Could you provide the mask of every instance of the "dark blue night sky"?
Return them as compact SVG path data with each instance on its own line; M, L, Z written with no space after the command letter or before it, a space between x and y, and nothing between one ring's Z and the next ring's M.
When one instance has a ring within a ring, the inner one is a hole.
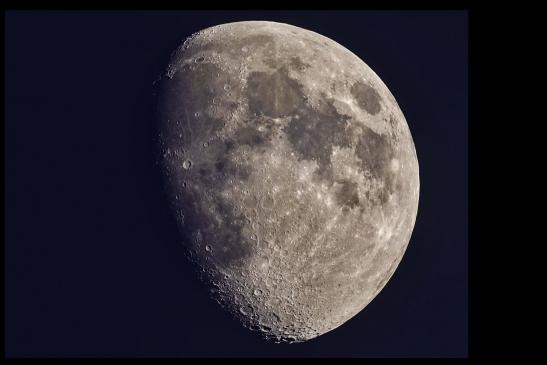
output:
M388 11L156 12L20 12L10 11L5 14L5 152L5 348L7 356L180 357L186 356L399 357L462 357L468 354L468 17L465 11ZM362 58L382 79L397 99L412 132L420 166L421 192L417 222L407 252L390 282L365 310L338 329L303 344L270 344L241 326L212 301L187 262L161 189L160 176L154 164L152 83L166 65L171 51L189 34L209 26L240 20L267 20L283 22L309 29L335 40Z

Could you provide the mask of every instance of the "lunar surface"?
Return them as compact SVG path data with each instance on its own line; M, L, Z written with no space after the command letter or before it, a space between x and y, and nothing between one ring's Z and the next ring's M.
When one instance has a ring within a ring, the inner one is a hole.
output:
M209 284L214 298L248 327L277 342L302 342L321 335L338 327L363 310L384 287L398 266L408 245L416 219L419 195L419 176L417 156L408 125L392 94L376 74L358 57L335 41L308 30L285 24L261 21L247 21L220 25L200 31L190 37L172 54L170 63L157 84L160 159L169 197L181 232L181 240Z

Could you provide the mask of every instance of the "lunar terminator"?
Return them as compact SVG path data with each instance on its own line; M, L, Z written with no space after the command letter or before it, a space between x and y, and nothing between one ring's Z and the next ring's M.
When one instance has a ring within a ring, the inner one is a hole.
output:
M417 214L419 191L418 160L408 125L392 94L376 74L358 57L334 41L311 31L285 24L262 21L246 21L215 26L192 35L173 54L166 71L158 84L158 115L161 165L182 239L194 261L201 267L217 301L249 327L276 341L299 342L314 338L338 327L364 309L387 283L401 260L409 242Z

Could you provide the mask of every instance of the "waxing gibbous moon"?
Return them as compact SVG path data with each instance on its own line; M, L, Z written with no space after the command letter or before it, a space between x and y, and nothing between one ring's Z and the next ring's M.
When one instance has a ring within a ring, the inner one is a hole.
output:
M285 24L263 21L247 21L220 25L200 31L189 38L173 53L169 65L157 84L160 159L170 201L189 255L200 267L215 299L248 327L275 341L300 342L319 336L338 327L364 309L382 289L395 271L407 247L416 219L419 195L419 176L417 156L409 127L396 101L384 83L361 59L335 41L311 31Z

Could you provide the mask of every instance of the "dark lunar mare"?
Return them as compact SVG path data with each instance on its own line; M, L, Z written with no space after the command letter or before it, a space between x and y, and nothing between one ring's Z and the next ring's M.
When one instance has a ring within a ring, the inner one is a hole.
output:
M249 75L246 93L249 101L250 114L274 118L292 117L285 131L293 148L299 155L299 159L316 161L319 167L317 174L319 179L326 182L330 185L334 185L332 167L330 159L334 147L352 147L351 137L356 126L351 124L348 116L338 113L333 104L334 101L323 94L318 106L310 107L301 83L289 76L286 64L271 73L261 72L253 72ZM392 132L389 137L377 133L363 125L365 135L360 139L355 147L357 156L361 159L363 172L368 170L376 179L385 181L385 185L377 197L378 201L382 204L386 203L390 195L395 191L396 185L395 175L389 169L391 159L397 158L391 138L396 134ZM358 81L350 89L359 106L369 114L377 114L380 110L381 97L376 90L365 82ZM347 181L338 183L342 185L337 202L347 208L353 208L359 204L356 185ZM249 127L241 132L244 136L242 142L252 145L258 145L265 142L263 137L257 134L255 127ZM288 63L301 71L308 66L297 57L292 57ZM280 64L272 57L266 57L265 62L274 66ZM396 123L391 117L389 124L392 130ZM361 206L362 211L366 208Z
M272 73L256 72L250 73L247 90L250 113L272 118L292 117L285 131L293 148L299 155L299 159L316 161L319 167L317 174L319 179L331 185L335 183L341 184L337 202L347 208L352 208L358 205L357 184L348 181L334 182L333 177L331 155L334 147L352 147L351 136L356 126L350 124L350 118L337 112L332 100L323 95L319 105L313 108L309 105L301 84L289 76L287 69L284 65ZM389 169L391 159L396 157L393 145L389 137L377 133L363 125L365 135L360 139L355 147L357 156L361 159L363 172L369 170L376 179L385 181L385 186L381 191L377 198L381 204L386 203L390 195L395 189L395 176ZM350 89L360 106L371 114L376 114L380 109L380 96L372 87L362 82L358 82ZM252 145L265 144L265 139L257 133L255 127L248 127L241 131L241 142ZM391 118L391 127L395 124Z

